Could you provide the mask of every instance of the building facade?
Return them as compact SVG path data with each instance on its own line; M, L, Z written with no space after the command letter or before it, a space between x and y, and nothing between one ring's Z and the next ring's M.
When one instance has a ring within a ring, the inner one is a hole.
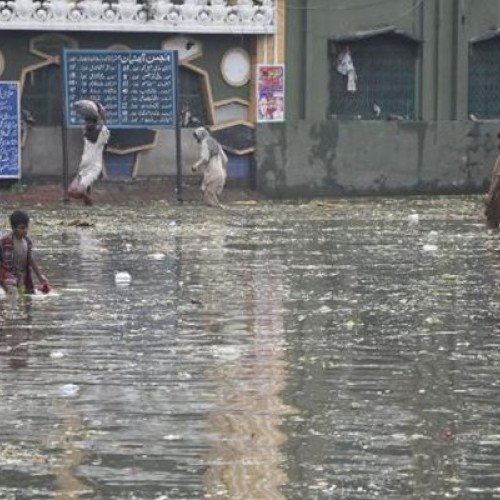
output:
M230 177L249 183L254 177L255 125L255 73L257 64L267 57L268 46L273 47L273 56L284 56L284 0L119 0L108 2L104 0L11 0L0 2L0 80L20 82L23 124L22 143L22 178L57 176L62 174L62 90L60 63L62 48L119 50L178 49L180 64L180 98L184 168L187 174L199 150L192 138L192 129L200 125L207 126L226 148L230 158ZM175 135L173 130L138 129L112 130L112 137L105 154L105 178L126 178L176 175ZM70 174L76 170L82 146L80 130L70 129L68 135Z
M282 124L259 124L257 131L257 189L273 196L345 195L356 194L475 192L485 189L497 153L496 136L500 128L500 0L288 0L286 10L286 73L287 103L286 121Z

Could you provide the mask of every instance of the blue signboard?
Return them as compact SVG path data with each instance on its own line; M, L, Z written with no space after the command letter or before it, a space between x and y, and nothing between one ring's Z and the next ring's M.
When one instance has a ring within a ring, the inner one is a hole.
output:
M177 113L176 91L177 81L177 52L169 50L118 51L96 50L63 50L63 67L65 98L66 121L67 127L78 127L82 125L82 120L75 112L73 103L81 99L96 98L102 103L106 111L106 123L111 128L175 128Z
M21 157L20 152L21 144L20 121L20 102L19 83L10 81L0 81L0 178L20 178L21 174Z

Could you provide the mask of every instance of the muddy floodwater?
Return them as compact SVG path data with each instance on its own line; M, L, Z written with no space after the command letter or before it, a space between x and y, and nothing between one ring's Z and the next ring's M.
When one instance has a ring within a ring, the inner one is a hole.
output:
M37 257L54 286L54 292L13 303L0 297L0 499L320 499L500 499L500 235L483 229L480 197L442 197L438 198L326 200L292 204L264 202L234 205L235 214L188 203L182 206L160 203L114 206L29 207ZM0 228L5 230L10 206L2 206Z

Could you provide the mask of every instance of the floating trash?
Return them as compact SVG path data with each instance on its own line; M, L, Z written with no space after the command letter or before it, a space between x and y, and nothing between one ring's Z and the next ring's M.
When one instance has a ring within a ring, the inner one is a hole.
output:
M442 322L439 318L431 316L429 316L423 321L427 324L432 325L437 325L442 324Z
M65 223L66 222L61 223L64 224L68 226L83 227L94 227L95 223L91 221L87 220L76 219Z
M76 396L79 392L80 389L78 385L70 383L69 384L65 384L59 387L58 390L59 394L63 397L72 397Z
M412 225L417 225L419 222L419 216L417 213L413 213L409 215L407 219L409 224Z
M433 244L425 244L424 246L423 244L422 250L425 252L434 252L438 250L438 246Z
M355 328L356 327L362 326L364 325L363 321L359 318L353 317L354 318L350 318L345 324L348 330L351 330Z
M164 435L162 439L168 441L170 441L179 440L183 438L179 435L175 434L171 434L167 435Z
M149 260L155 260L159 261L165 259L165 254L159 253L155 253L147 256Z
M436 241L438 237L438 232L433 230L429 232L427 236L428 241Z
M55 359L60 359L66 356L66 352L62 350L55 350L50 352L50 358Z
M124 271L120 271L122 272L115 272L115 283L118 285L123 285L121 286L129 285L131 282L131 276L128 272Z
M322 305L317 311L318 313L323 314L327 314L331 312L332 310L331 308L325 305Z

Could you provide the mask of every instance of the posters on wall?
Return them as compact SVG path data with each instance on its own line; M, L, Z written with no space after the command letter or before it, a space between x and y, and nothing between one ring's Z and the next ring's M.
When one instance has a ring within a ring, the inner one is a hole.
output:
M257 66L257 122L283 122L285 114L285 69L283 64L263 64Z

